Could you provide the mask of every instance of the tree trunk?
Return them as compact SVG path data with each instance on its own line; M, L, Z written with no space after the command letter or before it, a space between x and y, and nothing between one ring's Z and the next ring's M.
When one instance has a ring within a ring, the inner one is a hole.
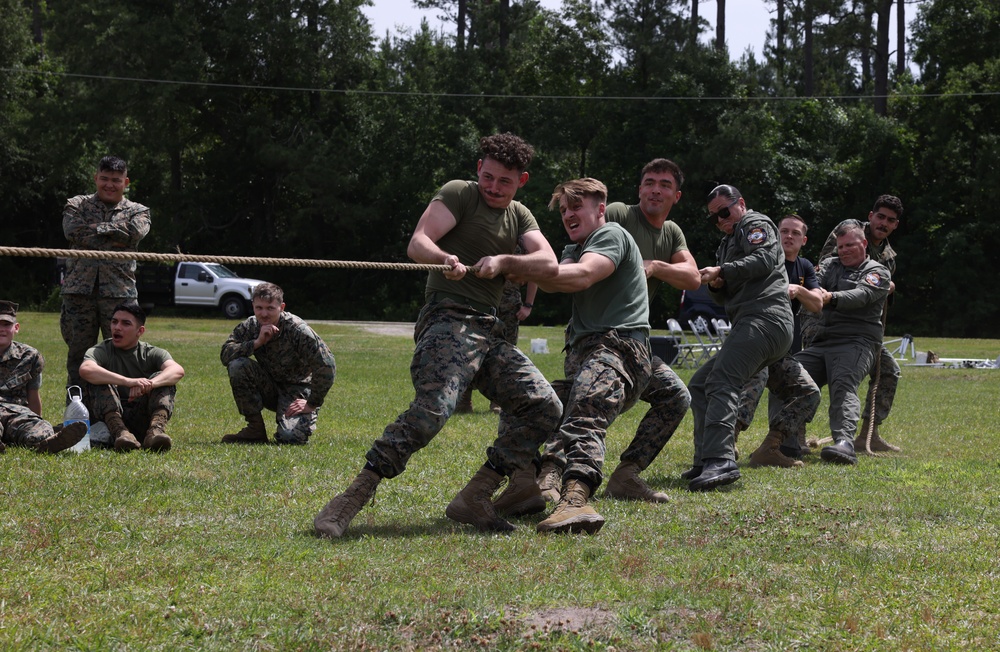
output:
M509 38L510 27L509 26L509 12L510 0L501 0L500 3L499 28L500 36L500 47L501 51L505 51Z
M717 0L717 14L716 37L716 42L715 46L717 50L722 51L726 48L725 31L725 0Z
M42 26L43 20L41 2L40 0L34 0L31 2L32 16L32 30L34 42L37 44L42 44L44 40L43 30Z
M873 9L871 3L865 3L864 8L864 31L860 54L861 56L862 79L863 87L868 87L872 79L872 51L870 37L872 31Z
M814 74L813 39L813 4L811 0L805 0L804 33L804 59L803 63L804 91L805 95L810 97L814 95L814 82L813 78Z
M465 46L467 11L467 0L458 0L456 46L459 51L464 50Z
M877 26L876 47L874 59L874 108L877 115L883 116L887 115L888 74L889 62L889 19L893 0L878 0L877 9Z
M699 21L699 0L691 0L690 40L690 45L693 50L696 47L699 33L698 25Z
M897 77L901 76L906 69L905 42L906 31L905 12L905 0L900 0L897 3L897 52L896 73Z
M784 66L786 53L785 48L786 33L785 12L785 0L777 0L776 11L777 11L776 24L776 32L775 55L779 80L784 82Z

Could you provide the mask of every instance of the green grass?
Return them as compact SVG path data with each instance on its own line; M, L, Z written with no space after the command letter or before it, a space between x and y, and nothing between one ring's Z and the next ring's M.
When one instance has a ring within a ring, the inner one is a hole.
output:
M811 457L800 470L746 469L739 484L708 494L689 494L677 475L691 464L691 415L644 477L674 498L667 506L595 501L608 523L597 536L539 536L533 529L541 516L522 519L513 535L487 535L447 521L443 508L482 462L497 425L483 397L475 395L476 414L455 416L401 477L384 483L341 541L318 540L310 531L313 515L354 477L372 440L413 398L408 374L411 338L370 334L353 325L317 325L337 357L338 376L311 443L305 447L223 447L219 436L241 427L218 352L233 322L153 317L145 339L170 350L189 373L180 385L170 453L117 455L106 451L42 456L12 447L0 460L0 570L0 649L163 650L487 649L748 650L931 650L1000 648L1000 583L997 570L1000 501L996 493L1000 444L1000 371L904 367L895 411L882 433L906 452L890 458L862 458L857 468L827 465ZM47 417L61 420L64 349L54 314L24 313L20 339L41 349L49 364L43 390ZM917 346L945 357L997 357L1000 342L917 338ZM547 337L551 354L532 356L549 379L561 374L560 329L524 328L521 338ZM608 438L610 468L627 444L643 411L637 407L614 424ZM763 438L763 412L740 442L747 453ZM827 436L825 399L809 435Z

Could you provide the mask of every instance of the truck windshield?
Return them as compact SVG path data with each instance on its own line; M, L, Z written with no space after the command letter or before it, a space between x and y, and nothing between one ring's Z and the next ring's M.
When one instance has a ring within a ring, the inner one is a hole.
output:
M205 267L209 270L216 276L220 278L239 278L239 275L223 265L212 263L204 263Z

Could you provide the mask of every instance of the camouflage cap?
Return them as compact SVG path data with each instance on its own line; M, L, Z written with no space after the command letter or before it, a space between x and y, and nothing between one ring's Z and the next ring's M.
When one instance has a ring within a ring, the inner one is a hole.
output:
M10 301L0 300L0 322L16 323L17 321L16 315L18 308L18 304Z

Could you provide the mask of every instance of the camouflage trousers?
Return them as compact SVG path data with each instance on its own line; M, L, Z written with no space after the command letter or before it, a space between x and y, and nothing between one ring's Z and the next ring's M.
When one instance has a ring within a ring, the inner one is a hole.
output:
M647 468L655 459L672 436L688 411L690 404L690 394L683 382L663 360L651 355L651 373L648 384L639 398L650 405L629 445L620 457L620 462L633 462L642 470ZM541 454L542 462L551 461L563 469L566 465L566 458L561 437L554 435L546 441Z
M869 341L857 339L848 341L826 341L816 342L794 355L806 371L819 386L828 385L830 397L829 418L831 434L835 442L854 439L861 412L861 406L857 391L861 381L871 370L878 349Z
M565 379L554 382L553 386L564 405L561 425L546 442L543 459L554 459L564 468L563 477L584 480L594 492L603 480L603 465L606 449L605 441L607 430L617 417L632 407L646 391L652 375L648 341L621 336L613 330L606 333L587 335L566 349L564 364Z
M92 424L104 420L108 413L119 413L126 427L141 441L149 427L152 413L158 409L166 411L169 420L173 412L176 393L176 386L157 387L148 394L130 401L128 393L128 389L110 385L98 385L88 384L86 388L88 397L87 406L90 412ZM161 372L157 372L149 377L156 377Z
M53 435L53 429L50 423L38 416L27 407L12 403L0 403L0 440L5 444L16 446L32 447Z
M703 466L705 459L735 459L735 430L740 392L749 380L762 369L784 357L792 341L792 324L776 315L764 314L741 319L735 323L719 352L697 370L688 385L694 419L694 466Z
M558 425L563 407L552 387L527 356L504 339L502 326L498 318L449 299L424 305L417 320L414 337L416 345L410 369L415 396L408 409L386 427L381 437L374 442L365 457L377 473L389 479L403 472L410 457L429 443L443 427L454 411L459 397L470 384L502 408L496 441L486 450L487 460L499 473L508 475L529 465L542 442Z
M126 300L122 297L110 298L101 298L95 295L81 295L65 294L62 298L62 304L60 318L60 329L64 342L68 345L67 362L67 387L74 385L83 386L79 373L79 368L88 349L99 343L99 334L105 339L111 337L110 324L114 307Z
M306 444L316 428L318 418L319 408L309 413L301 413L290 417L284 416L291 403L298 399L308 399L310 395L310 387L306 384L277 384L255 359L248 358L237 358L229 363L227 368L232 391L239 413L245 417L261 413L264 408L274 411L276 423L275 442L279 444Z
M811 422L821 401L821 393L818 386L793 356L786 356L757 373L742 389L737 414L737 425L741 431L745 431L753 420L765 386L769 391L769 429L783 433L787 437L794 437L797 442L797 432L804 431L806 423Z

